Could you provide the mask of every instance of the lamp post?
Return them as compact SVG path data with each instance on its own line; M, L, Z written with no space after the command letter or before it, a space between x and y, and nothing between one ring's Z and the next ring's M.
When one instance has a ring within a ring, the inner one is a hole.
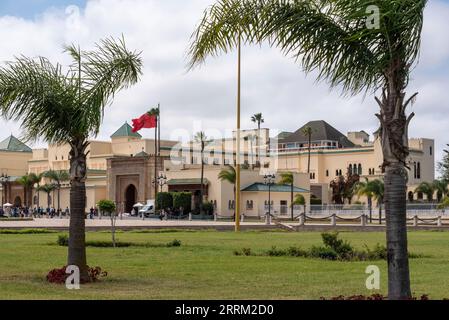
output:
M153 179L153 182L154 184L159 186L161 191L162 191L163 185L164 187L167 183L167 178L165 174L161 173L160 173L158 177L155 179ZM155 211L156 213L157 198L156 196L155 203ZM143 216L144 218L144 215Z
M7 202L7 189L8 183L10 179L10 178L7 174L3 173L2 174L0 177L0 183L2 184L4 191L4 197L2 197L2 208L5 203L5 198Z
M268 190L269 196L268 205L267 222L268 225L271 224L271 186L275 184L275 180L276 178L274 174L269 174L264 176L264 184L268 186Z

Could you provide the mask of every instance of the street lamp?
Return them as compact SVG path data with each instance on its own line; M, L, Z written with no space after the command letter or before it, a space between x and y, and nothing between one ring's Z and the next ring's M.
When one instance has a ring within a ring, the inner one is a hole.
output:
M264 176L264 184L268 186L269 197L268 204L268 208L269 208L267 216L267 224L271 224L271 186L275 184L275 182L276 176L273 174L269 174Z
M157 183L160 187L162 191L162 187L166 185L167 183L167 179L166 174L165 176L162 172L154 181L153 179L153 183Z
M7 186L10 179L10 178L7 174L3 173L2 173L0 177L0 182L3 187L4 191L4 199L2 196L2 207L3 207L5 199L7 198Z

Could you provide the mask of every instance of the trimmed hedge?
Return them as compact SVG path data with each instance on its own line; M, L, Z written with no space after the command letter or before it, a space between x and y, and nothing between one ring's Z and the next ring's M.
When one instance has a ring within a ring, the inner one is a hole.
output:
M156 209L159 210L165 210L173 207L173 194L168 192L161 192L157 194L156 203Z
M180 207L184 208L184 214L187 214L191 212L192 197L192 193L188 192L180 192L178 193L174 193L172 194L173 198L173 206L177 211Z

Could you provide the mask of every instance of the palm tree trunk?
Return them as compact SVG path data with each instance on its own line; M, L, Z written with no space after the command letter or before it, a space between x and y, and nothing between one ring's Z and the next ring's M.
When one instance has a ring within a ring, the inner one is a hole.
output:
M87 263L85 241L85 219L86 197L86 191L85 180L87 171L86 156L85 151L89 143L83 140L73 142L70 154L70 174L71 178L70 201L70 206L71 212L70 219L68 257L68 265L76 265L80 270L81 281L86 283L89 279L87 268Z
M58 184L58 215L60 211L60 190L61 186L62 185Z
M385 171L385 183L384 198L387 229L386 233L388 256L388 297L392 300L407 299L411 298L410 280L407 243L406 202L407 181L408 173L405 167L406 160L409 155L408 138L408 126L414 115L406 116L405 109L412 99L404 103L405 94L401 89L405 86L397 79L402 79L396 74L401 61L396 61L388 71L388 85L383 91L381 99L376 98L381 110L380 114L376 115L379 119L381 124L380 135L384 160L383 167Z

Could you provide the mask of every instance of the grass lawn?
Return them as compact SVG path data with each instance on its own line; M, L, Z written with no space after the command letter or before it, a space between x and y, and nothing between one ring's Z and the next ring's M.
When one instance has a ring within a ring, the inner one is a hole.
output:
M183 232L168 231L143 233L127 232L118 234L119 241L164 244L176 239L182 240L182 246L173 248L155 248L135 247L114 249L110 248L87 248L89 266L99 266L108 271L109 276L100 282L82 286L80 291L70 291L61 286L48 284L44 278L50 269L64 266L68 249L50 244L56 242L58 234L28 234L18 235L0 234L0 299L316 299L341 295L372 294L365 287L365 268L369 265L378 265L382 271L380 293L386 294L386 262L341 262L289 257L250 257L234 256L233 251L237 249L250 248L254 251L271 249L272 245L281 248L300 245L303 249L322 244L319 233L259 232L254 231L240 233L207 231ZM417 295L428 294L434 299L449 298L449 232L409 232L410 252L424 254L426 258L411 259L412 291ZM362 248L365 243L371 247L378 243L384 243L384 233L341 233L341 237L350 241L355 247ZM97 232L87 234L88 240L110 240L110 234Z

